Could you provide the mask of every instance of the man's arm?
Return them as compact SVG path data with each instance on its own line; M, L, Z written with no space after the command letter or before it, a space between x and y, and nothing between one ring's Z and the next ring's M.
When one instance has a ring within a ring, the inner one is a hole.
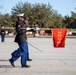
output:
M19 20L16 24L16 30L17 34L21 35L22 34L24 33L22 32L20 23Z

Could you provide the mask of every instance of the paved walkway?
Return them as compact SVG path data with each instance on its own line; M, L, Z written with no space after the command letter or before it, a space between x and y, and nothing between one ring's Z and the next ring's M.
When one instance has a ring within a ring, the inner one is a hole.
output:
M8 61L11 56L11 52L12 52L19 47L18 46L18 45L12 41L14 41L14 38L6 38L5 41L5 43L1 43L0 41L0 75L76 75L76 39L74 38L67 38L66 40L66 44L65 48L55 48L53 47L53 43L52 38L28 38L29 43L33 44L36 47L43 51L44 52L39 51L31 46L29 44L30 56L33 60L33 61L27 63L32 67L28 68L21 68L20 59L20 57L15 63L16 67L14 68L10 65L9 61Z

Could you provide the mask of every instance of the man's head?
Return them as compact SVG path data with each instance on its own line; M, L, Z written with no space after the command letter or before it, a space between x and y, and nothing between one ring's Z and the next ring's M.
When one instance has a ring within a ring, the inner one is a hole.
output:
M24 21L24 17L25 19L24 14L25 13L20 13L22 14L17 14L18 21L19 20Z
M24 13L21 13L16 15L18 17L21 16L19 17L24 17Z

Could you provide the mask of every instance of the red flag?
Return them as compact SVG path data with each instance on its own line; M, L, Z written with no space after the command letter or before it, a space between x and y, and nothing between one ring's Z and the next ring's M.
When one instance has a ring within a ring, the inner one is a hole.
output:
M54 47L58 47L56 48L61 47L65 47L65 43L66 37L67 29L52 29L52 35L54 46Z

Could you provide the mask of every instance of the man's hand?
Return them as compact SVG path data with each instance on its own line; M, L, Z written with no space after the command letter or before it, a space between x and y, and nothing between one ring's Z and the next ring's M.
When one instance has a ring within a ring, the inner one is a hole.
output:
M18 28L21 28L20 24L19 26L18 24Z

